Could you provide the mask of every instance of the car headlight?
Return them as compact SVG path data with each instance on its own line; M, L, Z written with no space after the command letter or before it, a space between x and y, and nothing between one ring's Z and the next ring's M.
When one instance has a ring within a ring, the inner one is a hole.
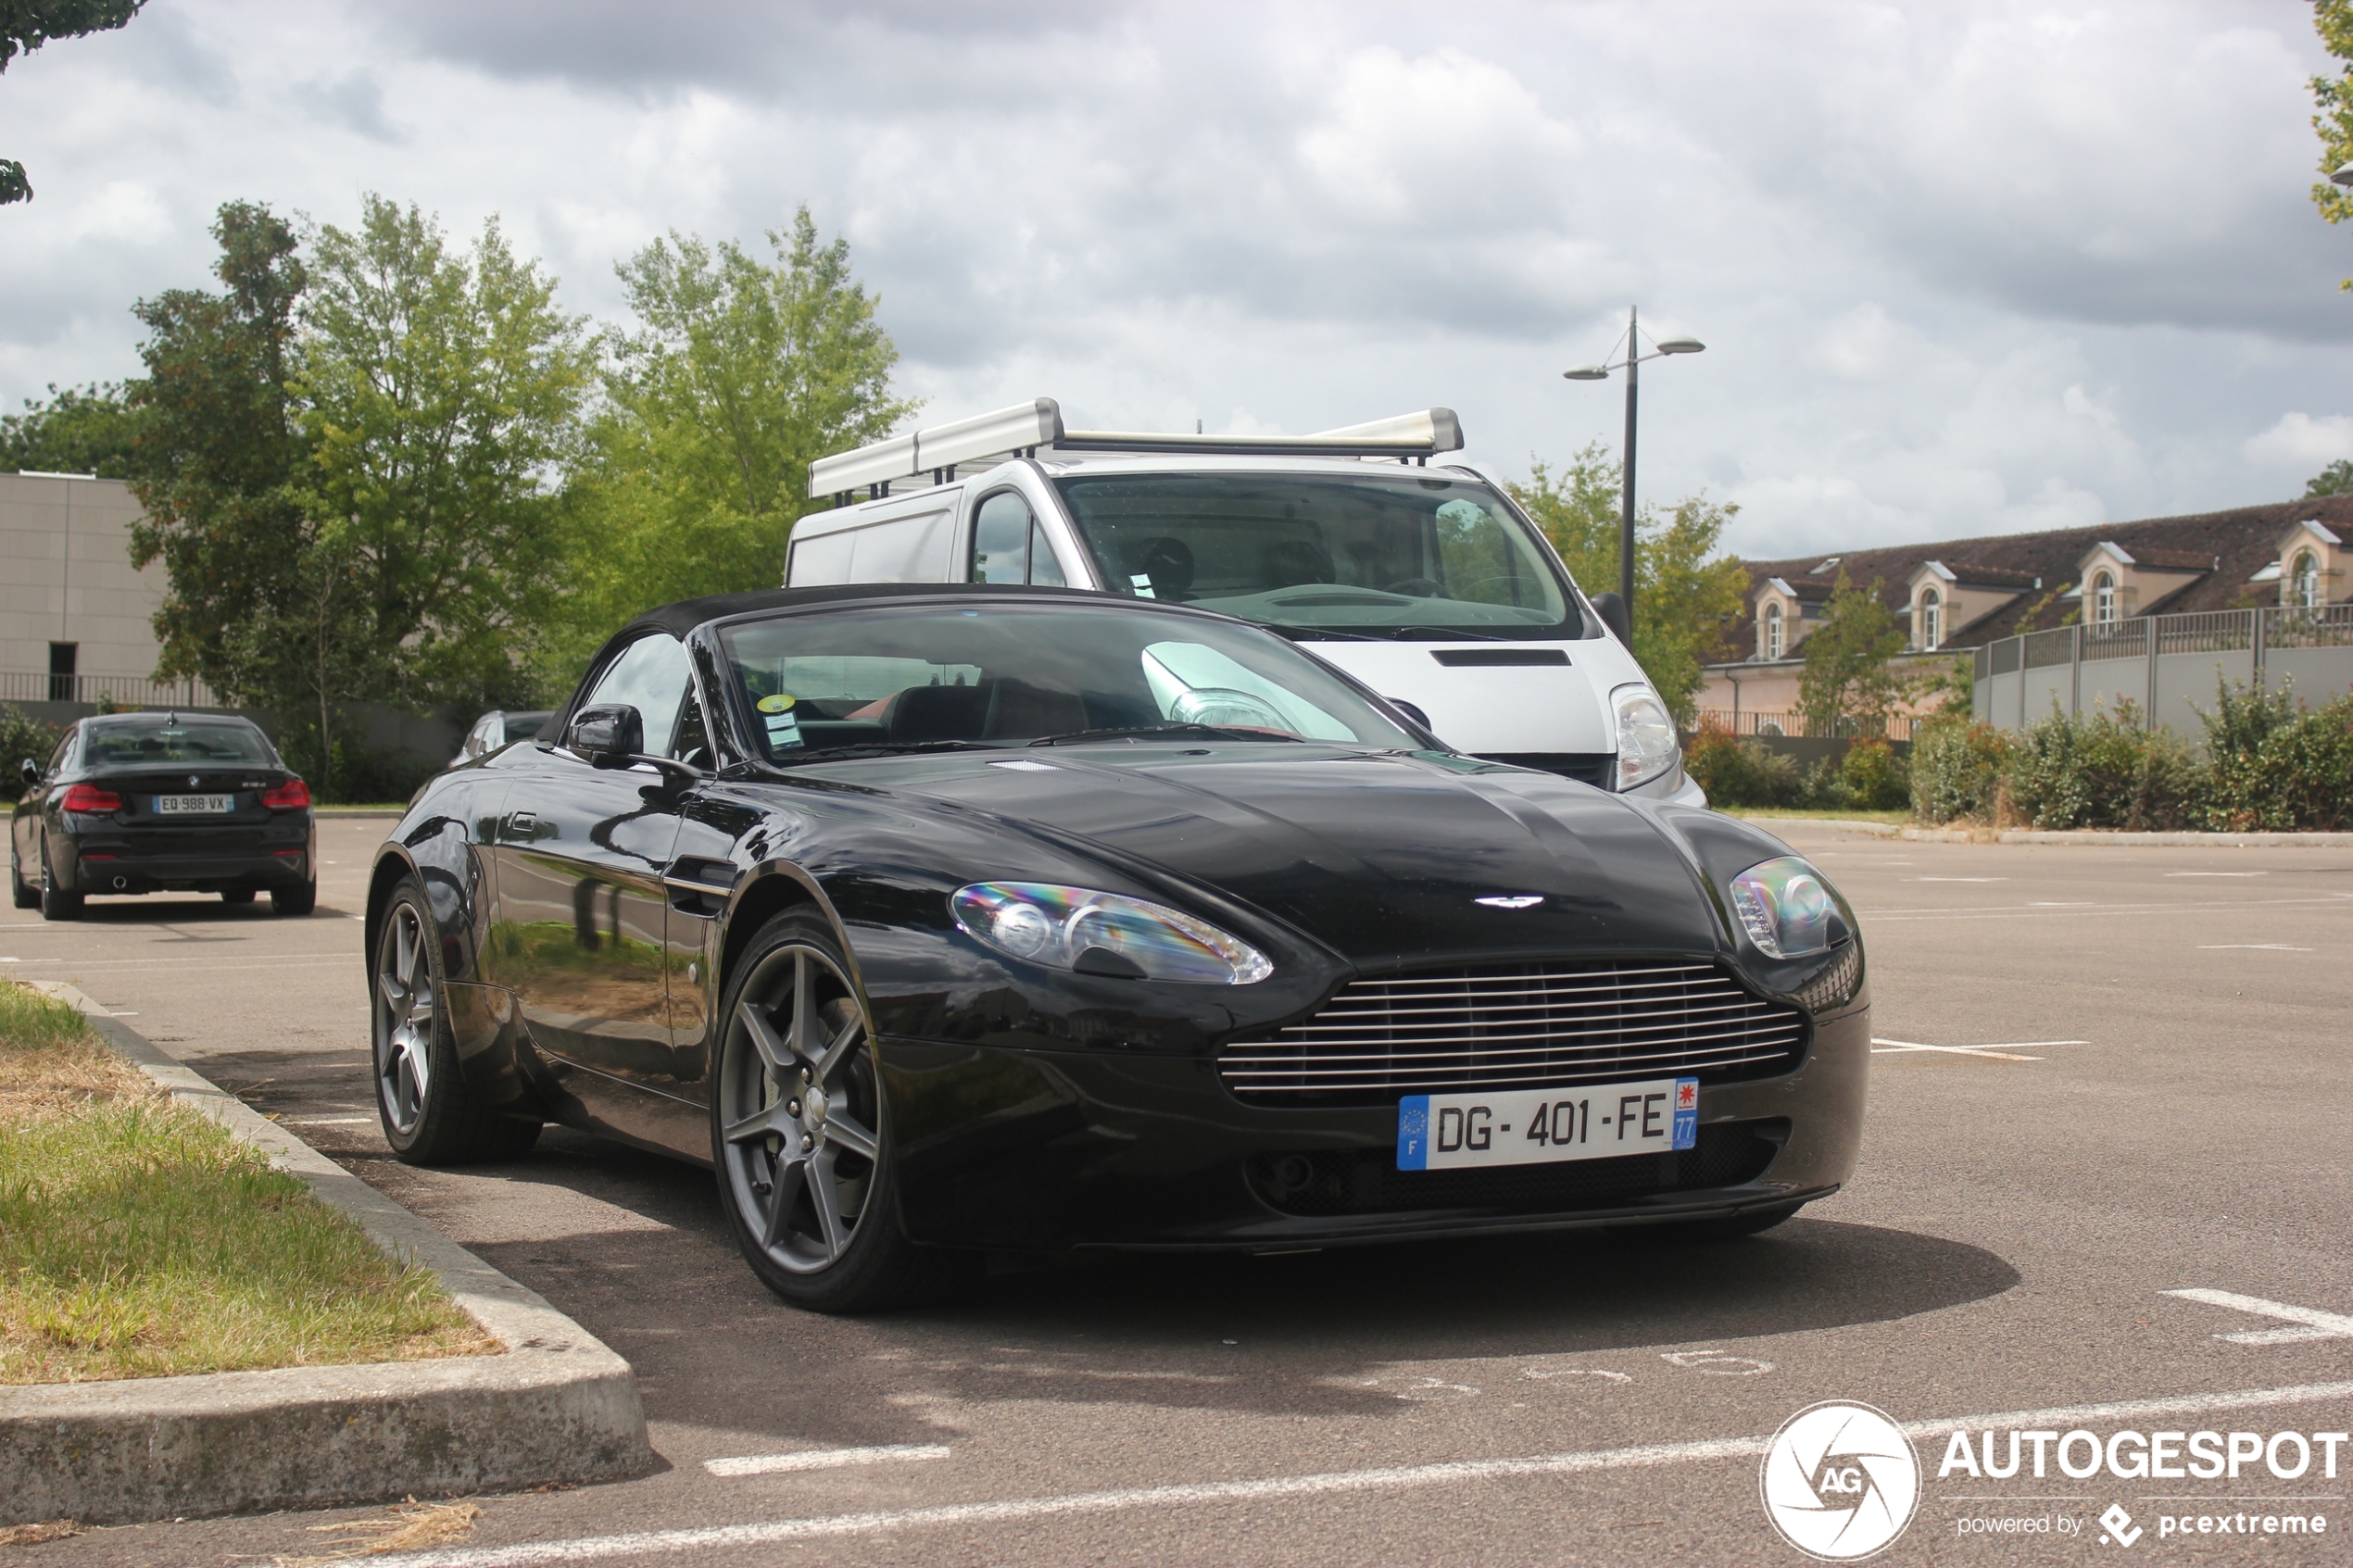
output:
M1850 934L1827 879L1801 857L1788 856L1759 863L1731 879L1730 892L1734 909L1747 938L1766 956L1777 959L1793 959L1825 952Z
M1680 750L1673 720L1652 688L1640 683L1617 686L1611 694L1617 735L1617 790L1625 791L1662 776L1680 761Z
M950 897L950 909L960 928L988 945L1017 958L1080 973L1202 984L1248 985L1272 974L1272 961L1254 948L1209 923L1174 909L1117 895L1072 886L1022 883L981 883L962 887Z

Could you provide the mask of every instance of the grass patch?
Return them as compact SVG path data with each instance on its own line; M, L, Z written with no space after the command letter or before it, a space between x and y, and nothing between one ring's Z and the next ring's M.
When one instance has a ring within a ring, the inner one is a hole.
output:
M1916 819L1909 809L1821 809L1769 808L1735 808L1724 813L1741 818L1763 820L1784 819L1827 821L1860 821L1900 826L1914 825Z
M298 1178L271 1169L263 1154L162 1093L98 1041L78 1010L13 983L0 983L0 1384L62 1382L489 1353L499 1347L450 1300L431 1271L390 1260L348 1216L315 1199Z

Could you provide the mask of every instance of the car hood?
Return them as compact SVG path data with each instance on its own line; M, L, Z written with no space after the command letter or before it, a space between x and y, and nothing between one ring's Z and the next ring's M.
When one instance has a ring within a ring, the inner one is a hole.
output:
M1620 798L1551 775L1458 759L1258 743L1188 748L1153 745L1054 748L1014 759L940 758L888 787L989 812L1003 826L1128 866L1141 861L1284 920L1360 965L1574 953L1713 954L1725 947L1714 909L1691 863L1649 819ZM1479 904L1480 898L1539 899L1517 909Z

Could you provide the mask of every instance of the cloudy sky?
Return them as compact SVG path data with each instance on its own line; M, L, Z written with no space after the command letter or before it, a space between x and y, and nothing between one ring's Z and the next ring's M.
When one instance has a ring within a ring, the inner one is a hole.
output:
M52 45L0 75L0 150L30 165L38 200L0 210L0 399L137 370L134 298L207 279L212 209L238 196L346 222L363 189L422 204L462 233L494 213L560 276L573 309L619 319L613 260L668 229L754 240L806 202L824 232L844 233L902 353L901 383L942 420L1046 394L1074 424L1302 432L1436 403L1460 411L1474 455L1514 473L1619 433L1617 387L1563 382L1557 372L1608 349L1629 305L1709 350L1655 367L1644 383L1643 495L1737 501L1733 547L1755 557L2129 519L2289 497L2329 459L2352 454L2352 233L2315 216L2309 76L2326 68L2305 3L1843 4L1068 5L903 0L859 6L428 0L388 6L155 0L124 32Z

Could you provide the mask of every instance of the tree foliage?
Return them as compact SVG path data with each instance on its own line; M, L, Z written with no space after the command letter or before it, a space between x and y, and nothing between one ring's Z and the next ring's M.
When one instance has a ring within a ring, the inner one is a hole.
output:
M1906 695L1906 686L1892 661L1908 642L1902 617L1882 598L1879 582L1858 587L1843 569L1837 577L1820 625L1804 640L1805 662L1800 680L1799 709L1827 734L1837 719L1854 719L1867 731L1881 726L1890 711Z
M313 235L310 290L304 305L299 424L311 458L298 492L318 550L345 582L332 593L322 577L307 598L331 609L371 684L362 695L421 708L451 703L478 707L524 695L534 630L551 605L560 502L553 484L569 459L595 357L582 322L555 307L555 282L512 252L493 219L465 255L453 254L431 219L370 194L354 231L323 226Z
M94 383L83 389L62 389L51 383L46 399L27 399L23 413L0 416L0 471L41 471L94 474L101 478L126 479L132 475L138 419L125 399L123 387L116 383Z
M2353 493L2353 459L2339 458L2334 461L2308 482L2305 495L2309 497Z
M0 73L17 56L35 51L49 42L123 28L145 0L0 0ZM33 193L22 162L0 157L0 205L30 200Z
M1706 659L1739 613L1749 582L1737 558L1718 554L1724 530L1739 508L1694 495L1665 510L1643 508L1637 522L1633 653L1643 671L1680 721L1692 721ZM1582 449L1557 470L1537 460L1527 483L1509 486L1514 496L1537 522L1579 583L1592 591L1618 581L1621 467L1598 442Z
M2318 168L2323 178L2311 186L2311 199L2322 217L2333 225L2353 216L2353 192L2330 182L2327 176L2353 160L2353 0L2315 0L2315 27L2325 50L2341 62L2336 76L2314 76L2309 82L2317 111L2311 121L2322 145ZM2353 280L2347 280L2340 287L2353 291Z
M675 232L617 265L636 325L615 336L604 381L605 403L577 479L574 561L587 567L571 610L579 639L591 645L647 607L689 596L778 584L793 521L807 508L808 463L825 453L879 439L916 407L892 394L889 379L898 351L875 318L876 301L853 278L845 239L824 245L805 207L788 230L768 232L773 262L728 240L714 245Z

